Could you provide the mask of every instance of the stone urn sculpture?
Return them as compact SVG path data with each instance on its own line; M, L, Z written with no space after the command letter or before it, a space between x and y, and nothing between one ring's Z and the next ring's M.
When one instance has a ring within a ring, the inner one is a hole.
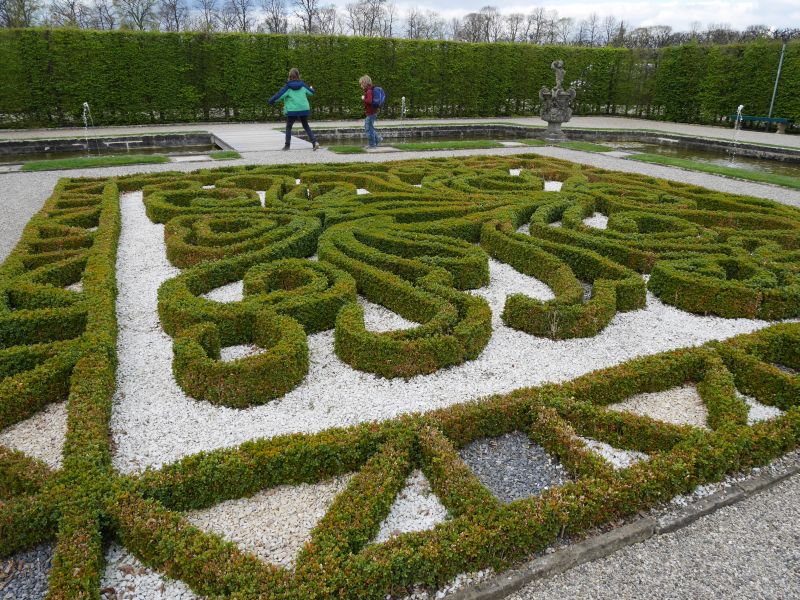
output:
M540 89L539 94L541 105L540 114L542 119L548 123L545 139L557 141L567 139L561 128L561 124L570 120L572 112L571 105L577 94L574 86L564 91L563 86L564 72L564 64L562 60L552 61L551 67L555 73L556 81L556 86L551 89L544 86Z

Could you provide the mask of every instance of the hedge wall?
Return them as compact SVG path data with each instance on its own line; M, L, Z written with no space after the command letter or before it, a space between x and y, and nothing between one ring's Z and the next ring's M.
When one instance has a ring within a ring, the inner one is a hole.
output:
M554 83L550 62L558 57L566 60L568 77L579 89L577 114L626 114L683 121L713 121L729 114L742 102L749 114L767 112L780 45L771 43L717 47L682 46L654 53L615 48L548 47L514 44L470 44L457 42L339 37L69 30L65 29L0 30L0 127L60 126L81 124L81 103L89 101L96 125L168 122L269 120L280 117L265 101L283 84L289 67L300 66L305 80L319 88L313 103L317 118L351 118L361 115L359 76L368 71L388 92L387 116L399 116L400 98L406 96L409 117L504 116L537 112L539 87ZM790 44L775 114L800 120L800 44Z

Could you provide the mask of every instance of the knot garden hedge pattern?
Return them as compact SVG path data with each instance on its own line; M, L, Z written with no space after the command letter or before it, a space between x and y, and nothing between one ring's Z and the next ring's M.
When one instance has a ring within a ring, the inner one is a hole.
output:
M562 384L525 389L428 413L312 434L285 435L191 456L156 470L123 477L112 468L109 426L116 360L115 264L120 225L120 192L141 190L149 219L164 224L168 259L183 272L160 287L158 305L162 325L174 342L174 373L179 386L196 399L238 408L268 402L297 386L308 370L307 334L334 328L336 355L354 368L388 378L423 375L478 357L492 335L491 312L484 300L465 291L488 284L488 255L548 284L556 298L544 302L518 294L508 296L502 318L512 328L555 339L597 335L617 313L644 307L647 287L664 302L696 313L778 320L800 316L800 213L774 203L636 175L614 173L549 159L517 155L366 164L230 168L101 179L62 179L0 270L0 429L28 418L50 402L68 399L68 428L60 470L19 452L0 446L0 552L4 557L48 539L56 539L49 598L98 598L104 540L115 538L150 566L185 582L203 596L233 598L383 598L416 583L439 585L460 572L503 567L546 546L564 532L575 533L647 507L739 469L763 463L795 447L800 437L800 380L774 364L800 369L800 325L785 322L733 339L633 360ZM180 511L203 508L281 484L312 483L347 472L357 472L313 531L293 571L261 562L234 545L190 525ZM459 458L457 449L475 439L521 430L562 462L573 481L528 499L502 505ZM412 468L421 468L451 517L433 529L370 544ZM693 381L708 410L708 432L603 408L633 394L667 389ZM420 325L411 329L380 333L367 330L357 293ZM577 434L652 455L650 460L619 471L588 450ZM736 389L786 412L780 417L748 426L747 407ZM244 281L244 300L217 304L202 295L239 279ZM263 353L231 362L219 361L221 347L245 343L262 347ZM606 230L587 227L582 219L598 211L609 217ZM561 192L543 192L544 180L562 180ZM592 284L591 296L585 299L583 282ZM64 289L82 280L82 291Z

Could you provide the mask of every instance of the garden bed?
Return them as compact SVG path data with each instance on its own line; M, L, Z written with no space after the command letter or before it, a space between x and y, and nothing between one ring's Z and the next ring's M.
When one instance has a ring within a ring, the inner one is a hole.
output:
M512 156L365 164L238 167L100 179L63 179L0 270L0 498L0 554L7 556L56 542L49 580L52 597L97 596L104 585L163 587L154 570L168 575L170 597L382 598L403 595L418 585L442 587L463 573L502 569L549 546L561 534L574 535L613 522L746 468L761 465L795 448L800 437L799 273L800 212L775 203L532 156ZM678 394L694 407L690 420L672 418L668 408ZM109 567L103 570L104 540L110 539Z

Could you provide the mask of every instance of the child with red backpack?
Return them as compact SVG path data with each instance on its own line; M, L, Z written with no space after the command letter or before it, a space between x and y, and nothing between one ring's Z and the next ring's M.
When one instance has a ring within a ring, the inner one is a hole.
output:
M375 121L377 117L378 109L382 107L385 101L385 93L382 88L373 85L370 76L364 75L359 79L359 83L364 93L362 99L364 103L365 113L365 130L368 140L368 149L372 149L377 148L382 138L375 129Z

